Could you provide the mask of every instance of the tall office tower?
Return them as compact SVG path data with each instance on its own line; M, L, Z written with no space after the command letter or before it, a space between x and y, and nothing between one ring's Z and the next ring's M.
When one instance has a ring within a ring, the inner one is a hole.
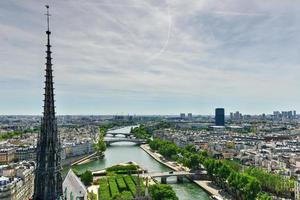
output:
M230 119L233 120L234 118L234 113L232 112L230 112Z
M225 112L224 108L216 108L215 111L215 125L218 126L224 126L225 124Z
M33 200L55 200L59 199L62 195L62 185L60 155L60 142L57 129L57 123L55 115L54 94L52 69L51 56L50 34L49 25L49 6L46 6L47 10L47 26L48 28L46 32L47 35L46 68L45 82L44 107L43 117L41 123L41 131L39 135L37 146L37 165L35 175L35 184Z
M287 117L290 119L293 119L293 112L292 111L288 111L287 113Z
M181 119L185 119L186 115L185 117L185 113L180 113L180 117Z
M281 118L281 113L278 111L274 111L273 113L274 119L279 120L277 119Z

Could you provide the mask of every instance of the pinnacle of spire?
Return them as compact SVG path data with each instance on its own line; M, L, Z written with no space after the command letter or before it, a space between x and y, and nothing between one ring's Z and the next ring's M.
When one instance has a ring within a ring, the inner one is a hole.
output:
M49 27L49 23L50 25L49 19L51 15L49 13L49 5L45 5L46 9L47 9L47 13L45 14L47 17L47 33L46 31L47 35L49 31L49 35L51 33Z

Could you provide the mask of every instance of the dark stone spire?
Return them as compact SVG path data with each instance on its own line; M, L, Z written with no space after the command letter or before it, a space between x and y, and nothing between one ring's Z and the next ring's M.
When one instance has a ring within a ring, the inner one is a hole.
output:
M54 94L52 69L51 56L50 34L51 34L49 27L49 6L47 5L47 28L46 35L47 33L46 70L45 80L44 109L43 116L41 124L41 131L39 135L37 146L37 166L35 174L34 200L54 200L59 199L62 195L62 185L60 155L60 142L58 133L57 128L57 123L55 115Z

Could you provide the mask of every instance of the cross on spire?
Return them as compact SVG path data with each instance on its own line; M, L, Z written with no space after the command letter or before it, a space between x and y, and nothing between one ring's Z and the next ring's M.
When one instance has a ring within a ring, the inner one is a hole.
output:
M47 17L47 29L48 27L47 32L51 32L49 30L49 20L51 15L49 13L49 5L45 5L46 9L47 9L47 13L45 14Z

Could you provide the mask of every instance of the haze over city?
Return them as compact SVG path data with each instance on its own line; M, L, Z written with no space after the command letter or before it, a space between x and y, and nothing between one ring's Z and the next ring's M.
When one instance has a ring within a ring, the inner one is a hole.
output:
M54 67L57 114L177 114L181 112L189 112L201 114L214 114L214 107L223 107L230 111L239 110L245 113L270 113L274 110L300 110L299 76L300 70L299 66L300 2L288 0L275 0L264 2L260 0L249 1L243 0L212 1L208 0L171 0L153 0L145 1L124 0L120 1L51 1L53 10L51 20ZM41 114L44 65L44 51L45 37L41 37L45 30L44 11L40 8L50 1L0 1L0 53L1 72L0 77L0 114Z

